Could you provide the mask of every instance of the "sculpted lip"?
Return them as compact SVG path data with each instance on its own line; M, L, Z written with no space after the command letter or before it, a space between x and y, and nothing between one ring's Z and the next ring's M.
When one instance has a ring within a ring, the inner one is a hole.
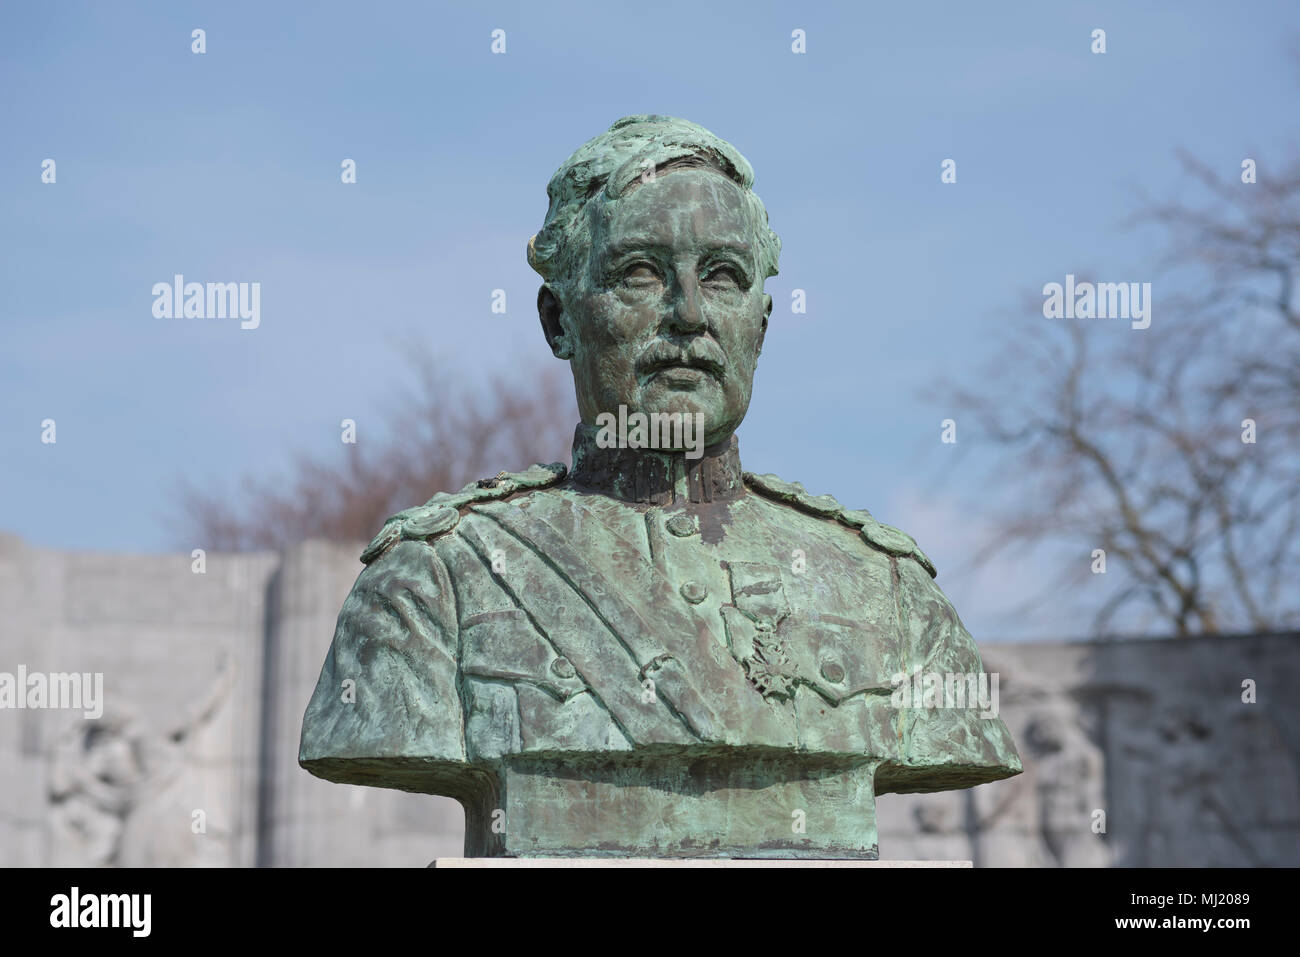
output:
M706 373L720 379L724 377L724 370L722 364L714 360L703 358L698 358L682 355L652 358L642 364L642 374L645 379L662 372L677 372L690 371Z
M711 373L698 367L684 365L660 366L645 378L646 383L653 380L672 388L681 389L694 389L709 381L713 377Z

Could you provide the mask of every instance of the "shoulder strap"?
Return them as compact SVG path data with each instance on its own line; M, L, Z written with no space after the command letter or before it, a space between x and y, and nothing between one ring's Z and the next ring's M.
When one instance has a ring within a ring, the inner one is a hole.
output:
M801 483L784 481L774 475L745 472L744 479L747 485L759 494L815 516L838 521L846 526L858 529L863 540L875 548L888 554L915 559L933 578L938 576L933 564L910 536L898 529L877 521L867 510L847 510L830 495L811 496Z
M449 531L460 521L460 508L473 503L503 499L521 491L542 488L561 482L568 471L561 462L546 465L535 465L525 471L514 473L503 471L496 476L470 483L457 493L439 492L423 505L401 511L386 520L384 526L361 554L361 562L368 565L402 539L428 541Z

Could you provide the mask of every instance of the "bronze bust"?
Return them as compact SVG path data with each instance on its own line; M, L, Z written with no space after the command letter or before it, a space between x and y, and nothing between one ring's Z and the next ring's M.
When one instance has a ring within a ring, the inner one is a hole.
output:
M537 302L546 342L573 371L580 413L570 470L557 463L483 480L391 517L361 557L366 564L345 604L303 727L300 764L323 779L453 796L466 806L466 856L686 856L875 859L875 794L965 788L1020 773L1021 765L1005 725L986 705L900 697L918 675L947 677L949 688L982 675L977 648L934 580L935 569L909 536L802 486L742 471L734 433L745 415L772 304L763 282L776 273L780 244L755 193L750 165L729 143L680 118L628 116L577 150L552 177L545 225L528 244L529 262L544 279Z

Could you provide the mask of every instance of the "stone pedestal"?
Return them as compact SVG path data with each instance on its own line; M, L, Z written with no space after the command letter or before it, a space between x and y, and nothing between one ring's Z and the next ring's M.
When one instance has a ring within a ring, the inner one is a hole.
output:
M646 858L440 858L430 866L440 869L473 868L493 869L502 868L522 869L545 868L577 869L588 868L956 868L972 868L972 861L918 861L818 860L730 859L707 858L679 859Z
M467 815L467 829L481 832L474 847L488 850L482 857L529 858L743 858L873 860L878 856L873 781L875 762L792 761L788 758L692 759L678 753L655 759L607 760L587 765L518 759L506 765L495 798L501 810Z

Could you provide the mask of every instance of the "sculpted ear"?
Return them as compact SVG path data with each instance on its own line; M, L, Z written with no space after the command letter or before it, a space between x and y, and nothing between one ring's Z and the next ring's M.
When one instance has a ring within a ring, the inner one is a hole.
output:
M548 344L556 357L565 360L572 358L573 352L569 335L562 322L563 308L558 297L548 284L543 284L539 290L537 300L539 318Z
M763 318L757 340L756 354L761 354L761 352L768 326L769 317L773 307L773 301L771 295L764 293L764 311Z

